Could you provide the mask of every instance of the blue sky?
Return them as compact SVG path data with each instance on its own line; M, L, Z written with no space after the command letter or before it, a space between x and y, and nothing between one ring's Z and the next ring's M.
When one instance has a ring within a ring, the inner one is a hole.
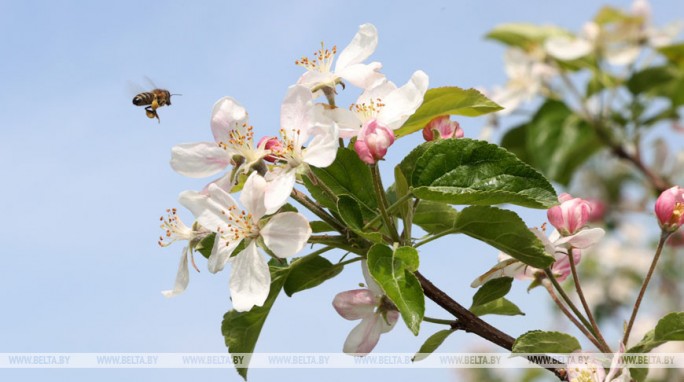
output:
M188 291L175 299L165 299L159 292L172 286L182 245L158 248L159 218L166 208L177 206L176 197L183 190L201 188L207 181L188 179L173 172L168 164L173 144L210 140L209 117L213 102L230 94L245 106L259 135L277 132L279 107L286 90L303 71L293 61L318 49L321 41L344 48L361 23L373 22L379 30L379 46L372 59L384 63L383 73L401 85L419 68L430 76L430 86L490 86L504 82L501 46L482 38L489 29L503 22L554 23L576 31L597 10L596 2L502 1L429 1L395 1L253 1L152 2L0 1L0 106L0 172L6 179L0 193L2 264L0 268L0 352L225 352L220 326L222 315L229 309L227 272L211 276L198 257L202 274L192 274ZM290 298L281 296L267 322L257 352L337 352L354 324L337 316L330 304L335 293L354 288L363 278L355 265L333 280ZM429 246L422 253L421 272L466 305L474 292L468 286L471 279L494 263L497 251L462 237ZM83 380L116 381L123 379L182 381L192 379L231 381L239 379L233 370L0 370L0 378L7 380ZM390 377L397 381L410 381L427 373L432 380L456 380L456 374L448 370L409 371L329 370L254 370L250 371L251 380L262 381L277 378L306 380L367 380ZM529 314L525 317L489 319L513 335L549 326L548 318L534 316L548 301L539 290L527 296L520 284L511 299ZM142 109L131 105L130 81L146 87L145 76L183 97L174 97L172 107L160 109L161 125L145 117ZM414 352L426 337L442 328L426 323L417 339L401 324L382 338L376 352ZM684 14L684 2L672 0L654 2L655 23L662 23ZM464 351L474 337L459 332L448 339L444 351ZM391 168L418 140L395 146L385 168ZM459 119L468 137L477 136L483 119ZM530 226L544 221L543 211L524 212ZM631 1L616 1L611 3L627 8ZM447 317L436 309L431 316Z

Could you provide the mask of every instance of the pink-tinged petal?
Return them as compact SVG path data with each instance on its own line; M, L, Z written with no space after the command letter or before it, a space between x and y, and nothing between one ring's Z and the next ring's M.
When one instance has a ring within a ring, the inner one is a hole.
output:
M328 167L335 159L339 145L337 127L331 124L332 125L317 127L311 130L313 138L304 151L303 156L303 160L307 163L316 167L323 168Z
M312 231L308 221L302 214L294 212L284 212L273 216L265 226L261 229L260 234L263 239L266 246L277 256L283 258L292 256L298 252L306 245L307 241L311 235Z
M569 260L567 253L557 252L556 257L556 262L552 266L552 272L556 277L559 282L564 281L571 273L571 268ZM575 264L579 264L581 260L581 250L577 249L573 249L573 256Z
M374 164L379 160L383 159L386 154L388 149L395 141L393 130L381 124L375 119L369 119L363 126L353 147L363 162L370 164Z
M185 291L189 283L188 257L189 251L186 246L183 250L180 260L176 278L174 286L172 290L168 290L162 291L163 295L168 298L173 297Z
M351 65L340 71L335 73L338 76L347 82L362 89L366 89L371 88L385 79L385 75L379 72L383 65L378 62L374 62L369 64L357 64Z
M231 155L224 149L212 142L202 142L198 143L192 143L176 145L172 149L171 167L178 173L184 176L195 178L201 178L211 176L221 171L230 165L231 161Z
M398 311L394 310L390 310L385 313L385 317L380 320L380 324L381 328L380 329L381 333L386 333L390 331L394 326L398 320L400 315Z
M214 138L216 142L229 142L229 134L231 130L235 129L239 131L246 132L248 117L246 110L234 99L230 97L223 97L214 104L211 117L211 127Z
M671 232L677 230L684 222L684 188L677 186L675 186L662 192L660 196L657 199L655 205L655 212L661 227L666 230Z
M269 178L265 189L264 204L266 214L270 214L274 213L286 203L294 187L296 180L296 174L294 169L284 169L280 169L268 174Z
M233 309L239 312L249 311L254 306L262 306L269 294L271 278L268 266L264 258L258 251L255 243L253 240L241 253L234 257L232 264L230 287Z
M567 193L561 193L558 197L558 201L561 203L574 199L571 194Z
M560 199L562 203L549 209L547 215L549 222L565 236L571 235L577 232L587 223L591 209L589 202L580 198L574 198L568 199L569 194L562 194Z
M602 239L605 234L604 230L600 228L591 228L582 230L571 236L564 237L554 243L557 245L561 245L566 244L579 249L585 249L597 243Z
M362 320L349 334L343 346L343 351L348 354L363 355L370 353L377 343L382 332L384 319L378 314L372 314L362 319Z
M423 71L416 71L405 85L401 87L389 94L382 100L385 105L377 115L377 119L388 128L395 129L399 128L418 108L423 102L424 95L427 90L429 82L428 76Z
M531 228L530 231L541 241L544 246L546 253L553 256L556 250L556 246L552 243L560 238L560 233L555 229L547 239L544 232L536 228Z
M360 63L367 59L376 49L378 41L377 30L374 25L367 23L360 26L358 31L348 46L342 51L338 57L335 68L336 73L343 70L347 67L351 65Z
M336 311L344 318L348 320L357 320L372 315L377 304L377 300L373 292L367 289L356 289L338 293L335 297L332 304Z
M281 114L280 116L281 128L289 134L299 134L299 139L294 140L301 145L306 142L308 130L313 124L313 100L311 92L308 87L300 85L294 85L289 88L281 106Z
M253 221L257 221L266 213L265 198L267 183L265 179L254 171L245 182L243 189L240 195L240 200L242 204L253 217Z
M232 253L242 240L233 240L229 241L221 236L217 236L214 242L214 246L213 247L207 263L208 269L210 273L214 274L223 270L226 264L230 261Z

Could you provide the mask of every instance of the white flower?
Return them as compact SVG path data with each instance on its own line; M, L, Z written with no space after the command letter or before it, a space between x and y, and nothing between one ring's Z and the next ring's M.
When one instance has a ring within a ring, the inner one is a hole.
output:
M559 281L565 280L571 272L568 252L569 248L573 248L573 259L576 264L580 262L581 258L581 250L588 248L598 242L604 236L605 232L602 228L583 229L573 235L562 237L558 231L554 230L548 238L544 235L543 231L533 227L531 231L540 239L544 246L547 254L553 256L556 260L551 267L552 273L556 276ZM484 274L475 279L471 284L473 288L478 287L490 280L503 277L514 277L520 279L534 279L536 274L544 271L533 267L532 267L502 252L499 256L499 263Z
M219 187L213 184L209 186L207 195L187 191L181 194L181 199L195 215L200 224L217 234L214 247L208 261L209 272L215 273L222 270L228 262L232 263L230 286L233 308L237 311L249 311L254 305L261 306L267 298L271 280L268 265L256 247L260 238L266 246L275 256L282 258L290 257L300 251L306 243L312 231L305 217L299 213L287 212L276 214L261 228L260 220L266 213L264 202L266 181L256 173L252 173L247 180L239 199L249 212L239 210L237 203L232 196ZM234 251L243 242L244 249L235 256L231 257Z
M334 161L338 148L338 134L337 127L326 117L319 113L319 109L314 107L312 94L306 86L296 85L289 88L281 107L281 130L282 144L280 150L273 153L278 165L266 175L268 181L265 200L266 213L271 214L284 205L293 189L298 172L307 170L308 165L324 168L328 166Z
M358 98L356 103L348 110L339 108L324 111L339 125L339 135L343 138L350 138L356 136L364 124L374 119L381 125L390 129L395 130L402 126L407 119L415 112L422 103L424 95L427 90L429 82L428 76L421 70L414 72L406 84L399 88L392 82L385 80L368 89Z
M363 24L350 43L340 54L333 71L331 71L332 64L336 51L336 46L329 50L322 47L315 55L316 59L310 60L305 57L296 61L296 64L306 68L307 72L302 75L297 83L309 87L312 91L316 91L323 87L335 87L341 80L345 80L360 88L366 89L385 77L378 71L383 67L378 61L367 64L362 63L375 51L378 42L377 31L373 24Z
M172 154L171 165L174 170L182 175L195 178L209 177L216 174L232 164L236 166L232 173L236 175L242 172L248 172L252 166L258 162L270 152L262 146L258 147L254 145L252 126L248 125L248 115L245 109L231 97L223 97L215 103L212 111L211 122L211 127L215 142L205 142L181 144L172 148ZM227 173L221 179L228 177Z
M516 109L523 103L531 99L542 91L544 84L557 74L557 69L543 62L543 57L538 57L538 52L529 53L517 48L511 48L505 52L504 58L505 70L509 80L503 88L494 89L491 94L491 99L505 108L499 114L508 114Z
M175 208L167 210L167 218L159 218L162 222L161 228L165 231L165 235L159 238L158 244L163 247L169 246L176 241L187 241L188 243L183 249L176 278L173 289L162 291L162 294L166 297L172 297L184 292L189 283L189 276L188 263L191 262L194 268L199 271L194 261L193 255L193 251L195 247L201 240L207 236L210 232L196 223L190 228L184 224L177 214L177 210Z
M369 274L365 260L363 261L362 268L367 288L347 291L337 294L333 301L333 306L342 317L348 320L356 320L361 319L360 323L350 332L343 346L343 351L348 354L365 355L373 349L379 340L380 335L391 330L398 320L399 313L393 305L388 303L382 291Z

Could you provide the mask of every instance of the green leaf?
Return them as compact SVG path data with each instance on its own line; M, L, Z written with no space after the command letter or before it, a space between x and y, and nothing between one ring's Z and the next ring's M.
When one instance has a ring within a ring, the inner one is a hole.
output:
M485 304L503 297L510 291L512 284L513 278L509 277L503 277L488 281L477 291L473 297L473 301L470 309L476 306L483 305Z
M310 224L313 233L318 233L335 231L328 223L321 221L311 221Z
M655 341L684 341L684 312L675 312L667 315L660 320L656 326L654 336Z
M394 251L385 245L375 244L367 253L367 263L370 274L382 289L390 300L395 304L408 328L417 336L424 315L425 305L423 290L418 280L413 273L418 269L419 259L417 251L411 247L399 247Z
M684 43L678 43L676 44L670 45L658 48L657 50L665 56L669 62L684 68Z
M634 94L647 93L655 95L669 96L672 92L672 84L682 75L678 70L671 66L655 66L651 67L648 67L636 73L631 77L628 80L626 84L630 92Z
M571 179L575 169L581 165L603 146L591 127L574 114L566 105L558 101L547 101L537 112L530 122L522 127L525 131L521 132L517 130L508 134L516 134L516 139L505 136L502 142L503 146L515 152L519 152L524 150L525 154L521 155L529 164L538 169L547 177L564 185L568 184ZM524 138L524 148L519 145Z
M530 49L544 42L547 38L557 36L573 36L571 33L559 27L547 25L539 25L523 23L510 23L500 25L491 30L486 36L486 38L493 39L509 46L513 46L522 48L526 50Z
M550 332L535 330L526 333L517 338L513 345L512 353L555 353L559 354L570 353L582 349L579 342L574 336L559 332Z
M214 245L216 234L212 232L201 240L194 249L207 259L210 257Z
M509 203L532 208L548 208L557 203L557 197L552 186L542 175L506 150L493 144L464 138L422 143L399 164L413 189L413 194L419 198L455 204L489 205L494 204Z
M634 17L619 9L611 6L603 6L594 17L594 20L597 24L602 25L620 22L626 21Z
M464 89L452 86L429 89L425 94L422 104L410 118L398 129L394 132L396 137L398 138L423 129L431 120L439 116L448 115L460 115L472 117L494 112L502 109L502 107L492 101L475 89Z
M339 148L337 154L335 161L329 166L325 168L318 168L311 166L312 172L336 195L348 194L352 196L363 205L363 211L375 211L377 207L377 202L372 185L372 178L368 165L361 161L356 153L352 150L344 148ZM330 210L335 211L337 207L336 202L325 193L319 185L313 184L304 176L305 185L312 196L320 203Z
M470 309L472 313L478 316L482 316L487 314L502 315L510 316L519 315L525 315L515 304L508 300L503 297L498 299L491 301L482 305L475 306Z
M417 362L422 360L426 358L436 350L444 341L451 333L456 331L452 329L446 329L437 332L431 336L426 340L412 359L413 362Z
M395 180L393 189L395 198L395 200L391 202L393 204L397 200L409 194L409 187L406 179L399 166L397 165L394 170ZM398 210L399 216L410 221L412 220L410 214L414 211L410 208L410 204L411 200L409 198L400 205Z
M605 89L615 88L621 84L621 80L617 77L610 74L604 71L595 71L587 84L586 96L587 98Z
M460 212L455 229L459 232L480 240L523 262L536 268L545 268L551 265L556 260L551 256L546 254L542 242L527 227L522 219L514 212L493 207L479 206L470 206Z
M362 229L367 221L364 217L364 209L359 201L353 197L345 194L346 195L339 195L337 206L337 209L343 222L357 234L373 242L379 243L383 241L382 233ZM365 215L371 217L375 216L372 212L366 211Z
M343 270L343 266L333 264L325 258L320 256L306 257L294 260L290 267L290 272L284 284L284 290L287 295L291 296L295 293L318 286L325 281L338 275Z
M277 261L273 259L269 262L271 275L271 285L268 297L261 307L256 306L247 312L238 312L232 309L224 315L221 330L224 337L226 346L231 354L238 354L253 353L262 328L269 313L286 280L289 270L278 266ZM237 368L237 372L246 380L248 368ZM248 358L243 364L248 365L250 360Z
M427 232L432 234L436 234L454 230L458 216L458 212L452 207L444 203L430 201L428 200L420 200L416 208L413 218L413 223L417 225Z
M655 328L645 334L641 341L629 349L626 353L649 353L655 348L663 344L668 341L659 341L655 340Z

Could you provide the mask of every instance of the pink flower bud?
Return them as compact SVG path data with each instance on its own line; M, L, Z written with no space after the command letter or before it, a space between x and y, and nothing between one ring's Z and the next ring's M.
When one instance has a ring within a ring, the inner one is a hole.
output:
M576 233L587 223L591 209L589 202L579 198L573 198L568 194L561 194L559 197L560 205L550 208L547 212L547 217L550 223L560 232L562 236L569 236Z
M264 149L269 150L272 152L277 153L283 149L282 143L276 137L272 137L264 136L258 141L257 147L262 147L262 144ZM277 161L277 157L273 155L269 154L263 159L269 162L273 163Z
M684 222L684 189L677 186L671 188L662 192L655 204L655 212L661 228L669 232L675 232Z
M587 199L587 203L588 202L591 208L588 218L589 222L599 222L603 220L606 211L606 207L604 202L598 199Z
M393 144L395 137L392 129L381 125L374 118L365 123L358 134L354 147L361 160L368 164L374 164L379 160L384 158L387 152L388 147Z
M433 119L424 127L422 133L425 140L430 141L441 139L457 138L461 138L464 136L464 132L461 128L459 123L455 121L451 121L449 115L443 115L445 116L440 116Z

